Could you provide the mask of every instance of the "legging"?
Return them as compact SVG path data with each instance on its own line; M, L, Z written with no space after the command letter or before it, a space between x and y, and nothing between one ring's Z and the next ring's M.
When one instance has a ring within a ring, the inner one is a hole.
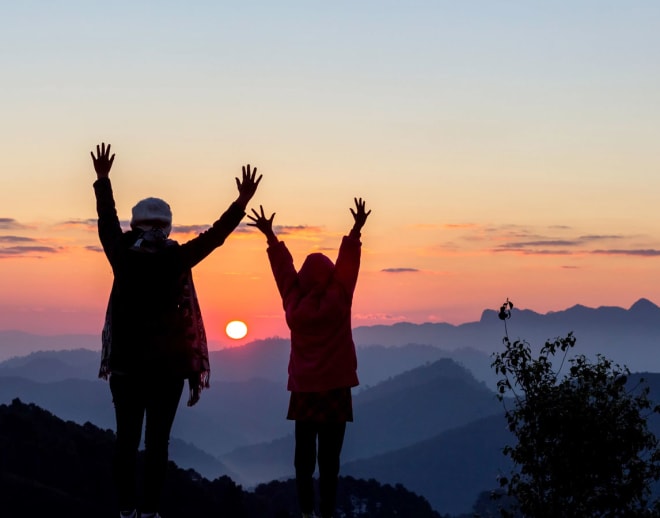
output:
M136 492L136 460L142 432L143 420L146 414L145 436L144 479L143 512L155 512L159 510L160 499L168 464L168 450L170 433L184 385L184 380L177 378L147 378L129 375L111 375L110 384L116 416L116 446L113 470L113 475L121 511L138 508Z
M299 506L302 513L312 514L314 509L314 497L313 478L317 456L317 437L318 439L318 456L319 476L320 510L322 518L330 518L335 510L338 477L340 465L340 455L343 443L346 426L346 422L332 423L320 423L308 421L295 421L295 457L294 461L296 476L296 482Z

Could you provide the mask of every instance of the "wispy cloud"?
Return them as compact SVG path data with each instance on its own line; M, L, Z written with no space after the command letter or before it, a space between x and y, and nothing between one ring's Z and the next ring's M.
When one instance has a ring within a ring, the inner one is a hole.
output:
M7 235L0 235L0 259L5 258L11 258L24 257L37 258L57 253L64 249L63 247L51 245L51 243L56 241L52 237L47 239L36 238L22 235L9 234ZM0 230L7 230L9 227L13 230L31 230L31 227L17 223L16 220L9 218L0 218Z
M625 239L626 236L620 235L582 235L578 239L584 242L592 241L609 240L618 240Z
M656 239L650 236L597 233L585 232L570 225L556 225L538 226L519 224L481 224L459 222L444 225L446 240L426 248L427 252L431 255L487 253L524 255L529 256L550 256L623 255L641 257L655 257L660 249L660 238Z
M611 235L585 234L572 239L546 239L527 241L514 241L503 243L494 248L494 252L514 252L526 255L561 255L582 254L621 255L654 256L655 249L642 249L644 250L633 249L591 250L590 245L596 242L611 241L621 241L626 239L626 236L620 235Z
M29 227L23 224L19 223L16 219L3 217L0 220L0 230L17 230L29 228Z
M322 227L315 226L301 225L277 225L273 228L277 234L290 235L302 235L319 234L323 232Z
M18 243L35 242L38 240L31 238L22 236L6 235L4 236L0 236L0 243Z
M514 249L518 250L526 248L547 247L571 247L578 246L581 244L579 240L545 240L533 241L511 242L500 245L499 248L508 249Z
M97 219L93 218L89 218L87 219L77 219L67 220L57 224L54 228L61 229L81 229L89 231L94 230L92 231L97 231ZM128 224L126 221L126 225Z
M470 229L477 228L480 226L474 223L447 223L442 226L442 228L448 229L452 229L452 230L456 229L460 230L465 229Z
M416 273L420 271L419 269L407 267L394 267L392 268L385 268L381 270L381 272L390 273Z
M522 247L520 248L497 248L493 249L493 252L498 253L515 252L524 255L542 255L546 256L551 255L570 255L575 253L575 251L560 249L530 249Z
M178 224L173 226L173 233L190 234L199 234L209 229L211 225L207 224L201 224L179 225ZM240 227L235 230L240 232Z
M648 257L655 257L660 256L660 250L656 249L601 249L592 251L589 253L600 255L623 255L627 256Z
M0 247L0 258L21 257L26 256L35 258L39 258L44 254L53 254L60 251L58 248L46 246L22 246Z
M307 237L311 235L320 235L323 231L322 227L305 225L274 225L273 229L277 236L296 236ZM209 229L211 225L207 224L191 224L189 225L175 225L173 228L173 233L186 234L199 234ZM232 232L242 234L259 234L260 232L257 228L245 222L241 222L237 228Z

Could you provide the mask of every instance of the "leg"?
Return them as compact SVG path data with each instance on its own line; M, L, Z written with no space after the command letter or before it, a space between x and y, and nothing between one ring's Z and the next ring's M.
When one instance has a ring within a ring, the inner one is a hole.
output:
M126 511L136 509L136 459L141 437L144 412L145 410L143 396L135 379L129 376L117 375L110 375L110 386L115 410L116 424L116 439L115 454L113 466L113 477L118 496L120 509Z
M148 395L146 409L145 445L144 486L144 504L143 513L158 512L160 499L166 475L168 462L168 451L170 434L184 385L184 379L151 379L146 382Z
M316 423L304 421L295 421L295 455L294 462L296 477L296 483L298 499L300 509L303 514L309 514L313 513L314 507L314 498L313 475L315 470L316 460L316 445L317 427Z
M318 443L319 482L320 490L320 509L322 518L331 518L334 512L336 503L337 484L340 466L340 455L344 439L346 424L344 421L339 423L325 423L320 425Z

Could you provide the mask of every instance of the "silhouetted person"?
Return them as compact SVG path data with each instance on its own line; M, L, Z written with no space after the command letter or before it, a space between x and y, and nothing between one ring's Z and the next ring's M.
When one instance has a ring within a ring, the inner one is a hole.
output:
M295 466L298 500L303 517L311 517L314 510L313 476L318 452L320 508L322 518L331 518L335 507L341 451L347 422L353 420L351 388L358 385L356 352L352 336L351 319L352 300L359 273L361 251L360 232L370 212L365 212L365 201L355 199L356 210L350 209L354 219L354 224L349 234L343 238L335 265L325 254L315 253L308 255L299 271L295 269L292 256L283 242L279 241L273 230L274 213L267 219L262 208L248 217L267 239L270 264L282 300L286 318L291 334L291 347L288 371L288 389L291 393L287 418L295 421Z
M261 179L249 165L243 167L242 180L236 179L239 195L211 228L182 245L168 238L172 225L172 216L169 205L159 198L146 198L132 208L131 230L122 232L116 210L109 175L114 159L110 154L110 145L101 144L91 156L97 176L94 186L97 203L99 237L114 274L114 278L103 331L103 350L100 377L109 378L117 424L114 475L122 517L136 517L138 504L136 492L136 458L145 417L144 490L140 517L158 517L159 503L167 468L169 437L186 378L190 387L189 407L198 402L202 388L207 387L210 373L205 332L190 269L222 244L243 218L247 204L254 194Z

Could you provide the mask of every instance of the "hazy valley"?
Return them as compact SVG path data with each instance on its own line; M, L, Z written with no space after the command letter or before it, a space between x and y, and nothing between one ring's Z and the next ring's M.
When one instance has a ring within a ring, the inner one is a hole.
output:
M494 310L486 310L479 321L458 326L446 324L400 324L355 329L361 384L354 392L355 422L349 425L342 457L342 475L389 484L400 484L427 499L438 513L456 515L469 512L481 493L497 487L496 476L509 468L501 449L509 440L501 404L495 399L495 377L490 368L491 356L500 347L505 328ZM192 468L211 481L225 474L246 488L292 476L293 425L285 419L288 396L286 381L289 342L283 338L252 342L243 347L212 352L212 385L195 408L187 408L183 400L174 428L171 457L182 469ZM61 418L83 424L88 421L103 429L112 429L115 423L108 384L97 378L99 351L88 341L99 337L41 337L12 332L0 333L0 403L9 403L15 398L38 405ZM590 355L602 353L636 372L646 372L655 402L660 396L660 356L660 308L643 298L629 309L576 307L546 315L516 310L508 323L509 337L527 339L533 346L573 330L578 340L575 352ZM660 423L652 422L653 429L660 434Z

